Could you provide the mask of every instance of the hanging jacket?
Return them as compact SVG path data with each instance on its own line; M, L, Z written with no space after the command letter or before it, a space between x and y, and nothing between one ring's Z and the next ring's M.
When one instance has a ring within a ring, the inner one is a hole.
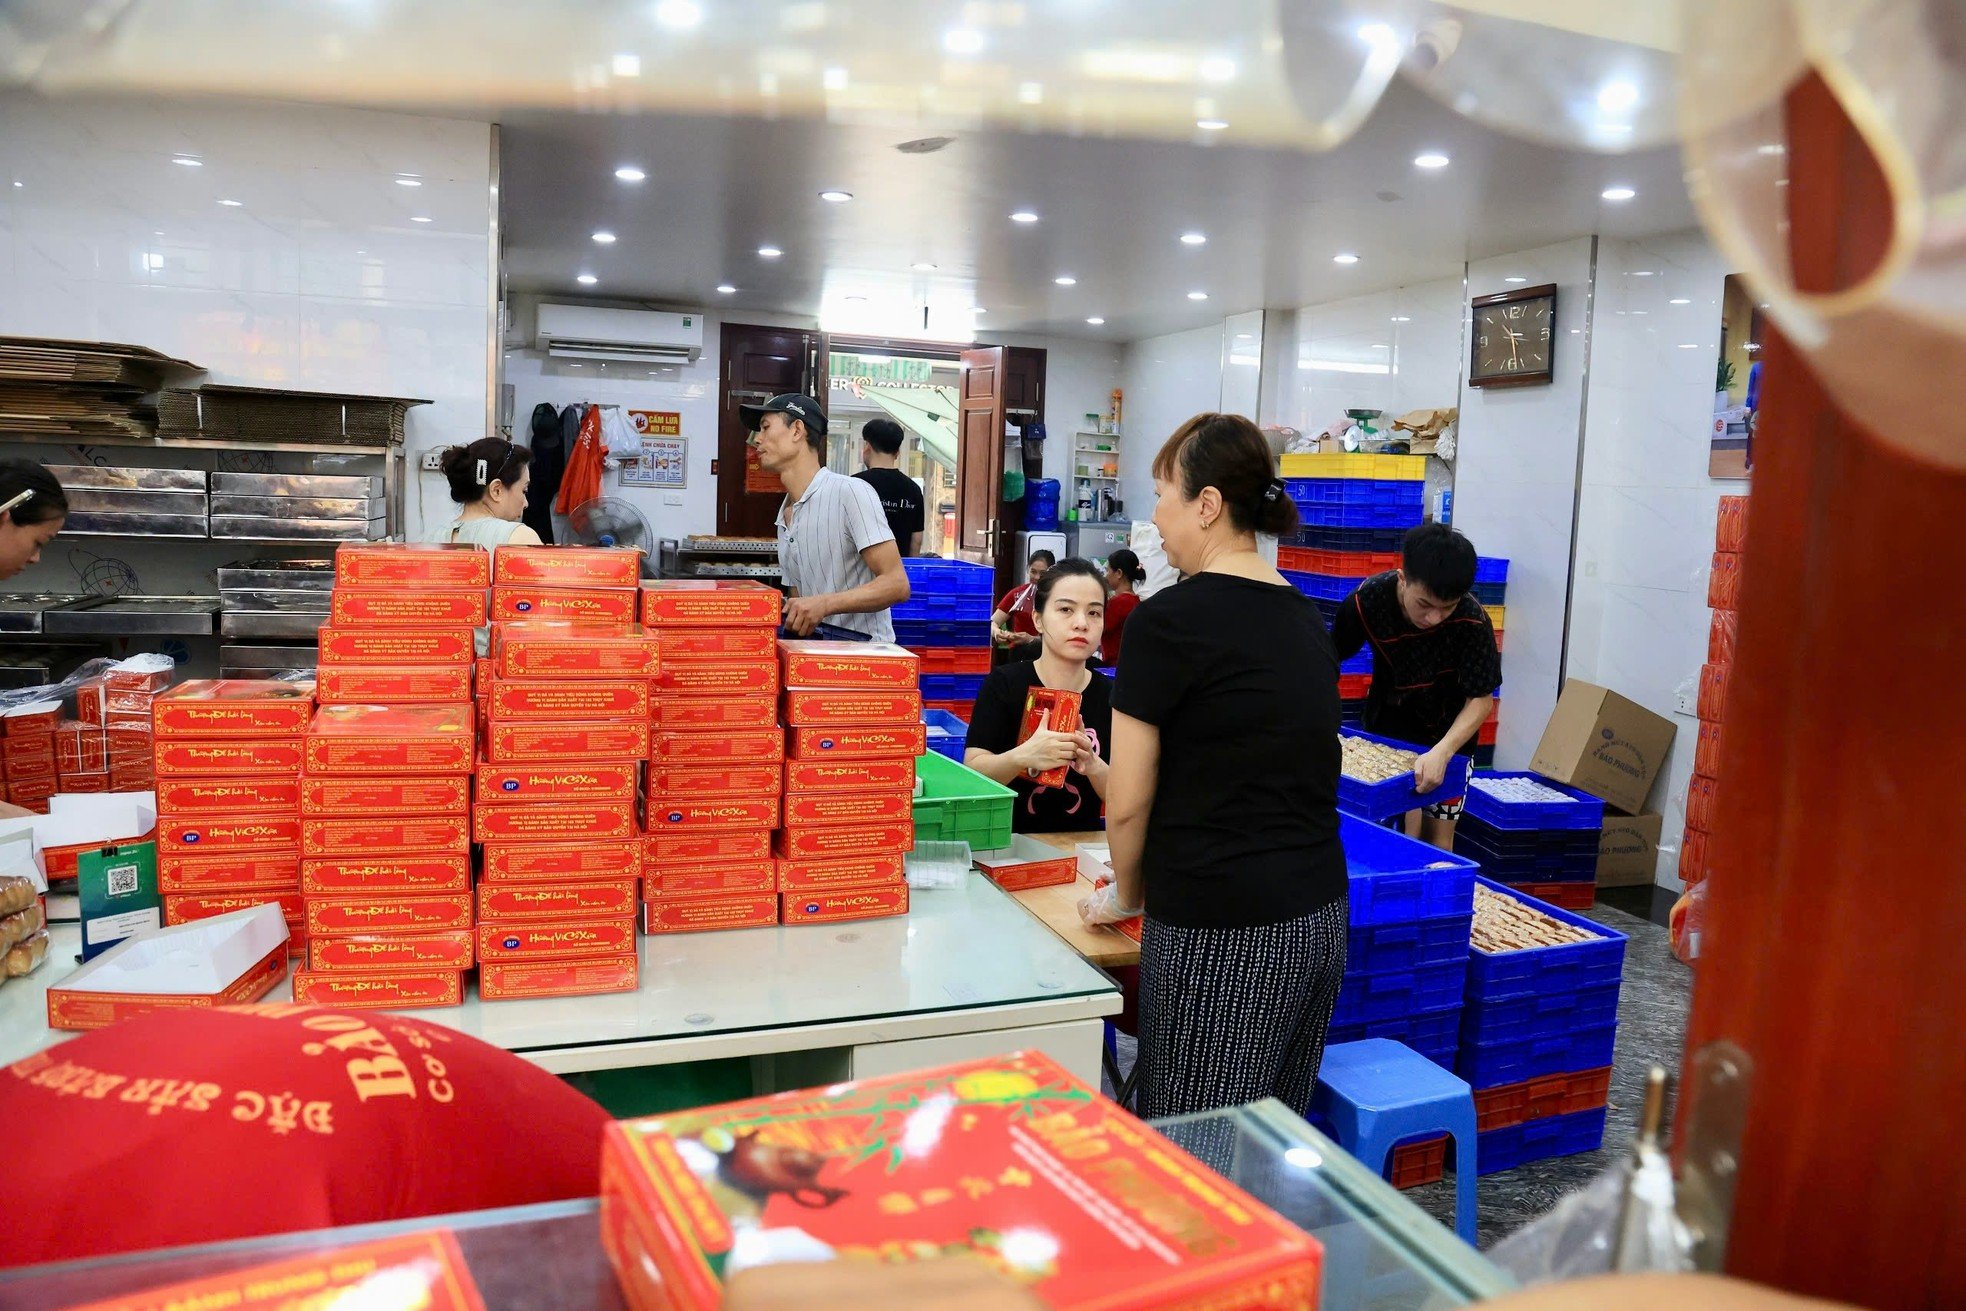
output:
M554 503L555 512L568 515L576 507L598 497L601 492L604 451L602 446L600 409L590 404L582 417L577 441L568 457L566 470Z
M566 465L567 443L563 440L559 412L549 403L541 402L533 411L530 430L531 474L523 522L537 533L544 544L555 544L552 520L552 508Z

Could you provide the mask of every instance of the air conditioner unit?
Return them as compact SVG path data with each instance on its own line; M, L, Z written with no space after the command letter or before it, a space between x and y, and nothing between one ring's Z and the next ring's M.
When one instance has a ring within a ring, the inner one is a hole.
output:
M633 310L541 303L537 309L535 346L554 357L629 362L678 364L698 361L703 345L702 314Z

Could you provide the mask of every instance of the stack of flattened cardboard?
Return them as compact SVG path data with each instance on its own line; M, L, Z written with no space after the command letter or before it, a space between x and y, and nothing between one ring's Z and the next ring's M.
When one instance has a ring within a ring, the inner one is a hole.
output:
M419 399L209 384L196 390L165 391L158 400L158 434L166 438L357 445L401 445L407 408L431 402Z
M199 367L143 347L112 343L24 337L0 337L0 435L76 441L155 436L158 414L148 398L174 376L195 373Z

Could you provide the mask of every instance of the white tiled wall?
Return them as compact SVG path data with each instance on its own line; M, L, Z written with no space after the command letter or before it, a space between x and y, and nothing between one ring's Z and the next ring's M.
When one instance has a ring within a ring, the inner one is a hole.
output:
M206 367L211 381L430 398L409 414L409 446L413 452L484 435L487 361L491 144L488 124L368 111L281 104L58 100L9 93L0 103L0 333L109 340L152 347ZM396 186L398 176L415 177L420 187Z
M1659 883L1677 888L1676 861L1698 724L1690 714L1677 714L1680 693L1695 690L1709 628L1706 591L1719 497L1746 491L1746 483L1708 479L1708 439L1726 262L1699 232L1688 232L1659 238L1601 241L1567 674L1608 686L1676 722L1680 731L1652 802L1664 815Z
M1296 343L1290 365L1279 378L1277 421L1305 432L1319 432L1353 408L1379 409L1395 416L1413 409L1455 406L1462 369L1462 323L1465 294L1463 280L1453 278L1403 287L1343 301L1303 307L1295 312Z
M1155 500L1151 475L1152 460L1169 435L1194 414L1217 409L1222 401L1225 326L1219 322L1200 328L1128 343L1121 360L1125 399L1121 461L1122 494L1131 519L1150 518Z

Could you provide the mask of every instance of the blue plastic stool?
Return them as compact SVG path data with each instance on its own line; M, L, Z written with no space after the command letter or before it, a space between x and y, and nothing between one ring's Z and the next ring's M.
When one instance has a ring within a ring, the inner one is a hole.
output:
M1366 1039L1326 1047L1312 1104L1313 1111L1334 1127L1336 1140L1375 1175L1382 1175L1394 1145L1417 1135L1447 1133L1453 1138L1456 1191L1456 1232L1471 1245L1476 1242L1476 1122L1470 1085L1399 1042L1387 1039Z

